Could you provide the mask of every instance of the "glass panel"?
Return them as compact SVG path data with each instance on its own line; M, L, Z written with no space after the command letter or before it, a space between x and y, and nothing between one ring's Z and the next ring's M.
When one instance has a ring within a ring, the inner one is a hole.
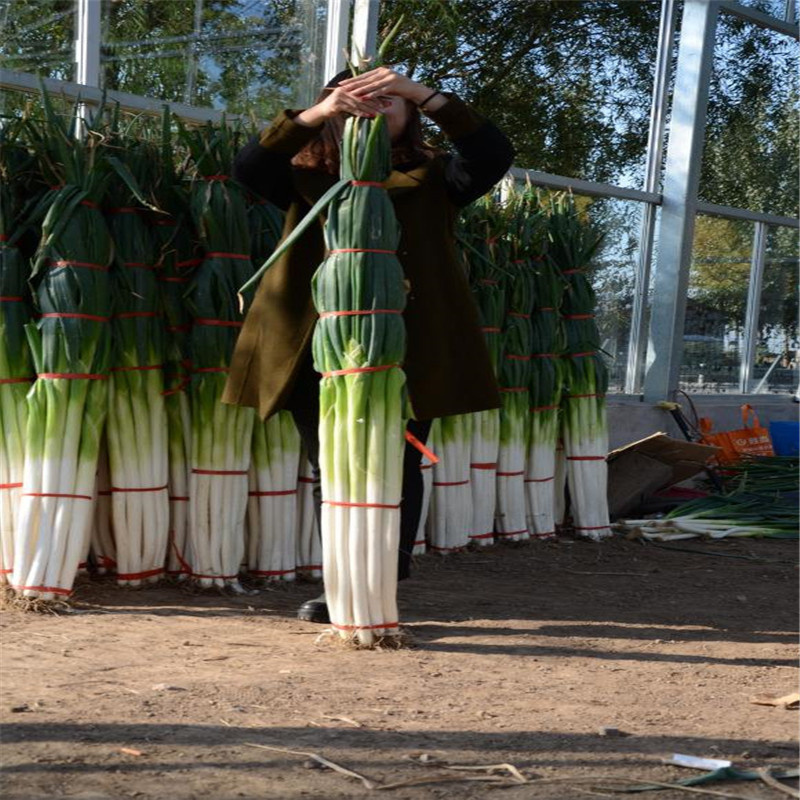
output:
M699 190L700 198L709 202L787 216L797 216L799 210L796 173L796 155L800 140L796 118L800 105L796 76L800 63L800 45L789 36L764 28L729 14L720 14L716 35L715 54L709 93L709 106Z
M588 207L589 218L605 233L605 237L593 261L592 284L597 295L596 316L603 350L608 354L609 380L609 393L624 392L631 327L631 319L643 204L633 201L605 198L591 198Z
M306 104L322 83L326 3L322 0L227 0L215 3L208 0L173 0L169 2L143 3L139 0L103 0L103 39L102 72L105 87L148 96L268 119L281 108Z
M678 387L690 393L738 393L751 258L754 223L699 215L696 220L684 331L684 348Z
M797 229L774 227L768 230L755 360L752 372L752 387L754 391L781 393L793 393L798 387L798 287L797 282L800 233Z
M737 0L742 5L747 6L763 12L782 20L786 20L787 5L794 9L795 19L798 14L798 4L797 0L779 0Z
M614 183L626 187L642 188L661 3L657 0L615 3L565 2L542 3L513 0L474 0L458 3L420 3L416 0L382 0L380 21L383 30L407 11L402 29L392 50L392 58L423 84L456 92L509 134L517 151L515 165L571 177Z
M74 80L74 0L7 0L0 5L0 66L16 71L40 74L44 77L66 80Z

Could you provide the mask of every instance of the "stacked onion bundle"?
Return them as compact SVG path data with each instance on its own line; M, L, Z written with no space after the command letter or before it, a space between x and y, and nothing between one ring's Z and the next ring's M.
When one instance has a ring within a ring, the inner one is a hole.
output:
M600 353L599 333L594 318L595 294L586 275L591 260L604 236L595 232L589 223L581 220L572 197L565 195L554 200L549 222L551 242L551 263L559 268L566 283L561 309L564 322L565 352L563 359L566 390L562 402L562 431L574 530L581 536L598 540L610 535L607 499L607 467L608 435L605 397L608 383L607 369Z

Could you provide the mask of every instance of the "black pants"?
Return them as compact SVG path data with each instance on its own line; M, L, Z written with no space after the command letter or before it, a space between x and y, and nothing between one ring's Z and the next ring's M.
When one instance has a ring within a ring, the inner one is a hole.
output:
M319 374L314 371L310 358L304 364L286 407L292 414L312 466L312 476L315 482L313 492L318 530L321 530L321 506L322 502L319 467ZM420 468L422 453L406 441L403 469L402 496L400 511L400 537L398 567L398 581L409 577L412 553L422 511L423 483ZM431 421L408 420L408 430L424 444L430 431Z

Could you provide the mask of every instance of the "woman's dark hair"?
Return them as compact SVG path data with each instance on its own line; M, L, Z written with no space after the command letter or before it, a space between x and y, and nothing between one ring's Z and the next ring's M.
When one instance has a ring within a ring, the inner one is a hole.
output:
M344 130L345 118L341 115L325 120L321 133L290 160L293 165L301 168L318 170L338 175L340 164L340 144ZM402 133L392 144L392 161L393 165L406 164L418 164L434 157L438 151L426 144L423 138L420 114L416 105L406 99L408 114L408 121ZM314 103L318 103L326 98L333 88L325 87Z

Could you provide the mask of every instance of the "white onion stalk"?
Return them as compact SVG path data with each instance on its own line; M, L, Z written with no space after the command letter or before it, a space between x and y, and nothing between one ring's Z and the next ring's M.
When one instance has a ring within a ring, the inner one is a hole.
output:
M554 505L553 510L555 522L555 528L558 533L565 523L566 505L567 469L565 453L563 441L559 435L555 450L554 478L553 483Z
M297 573L310 580L317 580L322 578L322 550L320 533L318 527L314 504L314 480L312 474L312 466L305 452L302 448L299 460L299 468L297 498L297 536L296 565Z
M433 421L431 429L431 449L440 459L433 467L433 478L427 529L428 546L431 551L446 554L461 550L469 544L473 521L472 489L470 479L471 472L472 414L464 414L442 417Z
M426 528L430 507L430 503L432 494L433 472L433 463L427 455L423 454L420 465L421 476L423 489L420 518L418 527L412 551L412 555L424 555L427 549L426 532Z
M280 411L264 421L256 420L253 426L253 446L250 472L247 519L248 545L247 569L251 576L272 581L294 581L296 573L297 488L300 451L300 438L291 413L287 411Z
M533 408L531 414L525 478L527 506L527 523L532 536L538 539L551 539L556 537L556 503L555 488L556 466L556 445L559 429L558 407L550 408Z
M98 573L102 575L114 571L116 567L116 549L111 519L111 482L108 459L107 443L104 436L98 460L95 509L91 541L91 559L95 566Z
M472 433L470 457L470 482L472 490L472 520L470 529L469 540L480 546L493 545L496 498L496 487L499 451L500 429L500 413L498 409L489 409L472 414Z

